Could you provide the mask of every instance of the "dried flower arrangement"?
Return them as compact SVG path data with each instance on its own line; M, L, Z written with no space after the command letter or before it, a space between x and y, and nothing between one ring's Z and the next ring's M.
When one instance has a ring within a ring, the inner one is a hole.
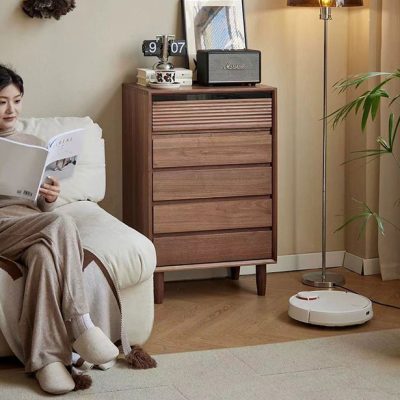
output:
M22 6L23 11L31 18L55 18L57 21L62 16L73 10L75 7L75 0L24 0Z

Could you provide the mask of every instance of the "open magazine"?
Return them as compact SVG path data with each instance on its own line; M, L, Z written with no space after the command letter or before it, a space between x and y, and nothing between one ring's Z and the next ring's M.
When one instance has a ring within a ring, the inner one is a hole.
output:
M81 128L58 134L49 140L46 148L17 142L4 138L0 138L0 195L14 196L36 201L40 187L45 181L48 176L56 177L60 180L72 176L82 144L83 134L84 129Z

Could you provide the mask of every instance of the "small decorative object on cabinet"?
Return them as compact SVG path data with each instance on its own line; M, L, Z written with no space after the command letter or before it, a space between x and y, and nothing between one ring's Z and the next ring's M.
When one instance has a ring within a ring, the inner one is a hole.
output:
M276 128L276 89L267 86L245 87L194 87L160 91L134 84L123 84L123 216L125 222L151 239L156 247L158 261L155 276L155 303L162 303L164 294L164 272L203 268L230 267L232 279L238 279L240 266L256 265L257 295L265 295L266 283L266 264L276 262L277 253Z

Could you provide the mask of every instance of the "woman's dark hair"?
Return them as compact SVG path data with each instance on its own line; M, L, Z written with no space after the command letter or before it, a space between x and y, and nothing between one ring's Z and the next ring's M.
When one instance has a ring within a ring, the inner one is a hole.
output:
M0 90L11 84L14 84L19 90L22 96L24 93L24 87L22 78L14 71L11 69L1 64L0 65Z

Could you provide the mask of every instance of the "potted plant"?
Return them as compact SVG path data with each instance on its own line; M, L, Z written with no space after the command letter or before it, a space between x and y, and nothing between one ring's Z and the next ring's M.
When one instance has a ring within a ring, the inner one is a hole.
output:
M384 104L389 108L390 112L388 120L388 128L386 132L377 138L377 147L373 149L360 150L355 152L355 156L351 161L363 158L371 159L381 157L391 157L393 161L398 167L398 172L400 175L400 160L394 151L399 145L400 113L393 112L392 106L396 103L400 102L400 93L389 93L388 84L394 80L400 80L400 68L393 72L373 72L357 75L340 81L333 87L341 93L351 89L356 89L365 82L378 77L382 78L381 82L371 89L365 92L344 106L332 113L328 118L332 119L334 129L341 122L351 113L355 113L362 112L361 127L362 132L365 132L366 126L369 119L375 120L380 106ZM346 225L359 220L361 223L360 236L364 230L368 221L372 219L376 222L379 232L384 235L384 227L386 222L392 225L400 231L400 227L393 222L386 219L373 210L364 201L354 200L360 203L361 207L361 211L359 214L352 216L342 225L336 230L342 230ZM400 207L400 199L397 200L393 207Z

